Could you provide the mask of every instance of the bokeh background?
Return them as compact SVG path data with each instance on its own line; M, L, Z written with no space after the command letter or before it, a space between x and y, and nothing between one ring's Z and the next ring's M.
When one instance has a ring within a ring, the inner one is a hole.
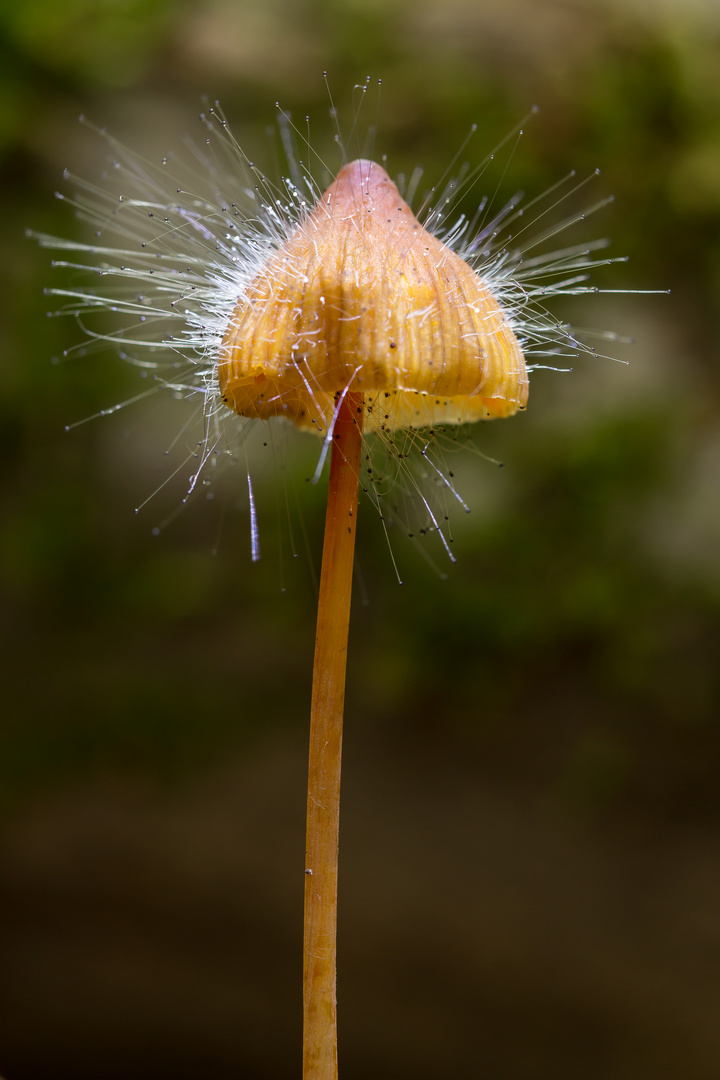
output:
M631 257L597 279L606 288L671 289L671 296L604 296L562 310L576 324L609 327L636 340L609 350L626 364L587 358L569 375L537 374L526 416L476 432L478 450L505 463L503 471L471 451L457 456L458 485L473 511L454 518L455 566L429 536L421 549L390 532L404 582L400 588L377 516L362 513L346 717L340 911L340 1051L343 1080L483 1076L498 1080L710 1080L720 1075L720 579L718 289L720 282L720 6L716 1L491 0L27 0L0 8L2 208L0 603L2 607L0 769L0 1073L8 1080L181 1080L192 1076L270 1080L299 1076L305 755L323 490L305 483L318 449L300 436L282 466L256 475L263 560L251 564L244 470L229 470L222 499L189 507L153 537L183 492L166 488L137 515L132 511L166 474L163 450L182 426L181 406L162 398L64 432L65 426L136 393L135 375L109 353L50 364L81 337L74 322L48 319L43 286L63 283L24 228L83 238L87 234L53 195L65 167L96 180L106 151L76 120L81 112L154 160L199 134L200 96L220 97L237 138L265 165L276 101L310 122L317 145L333 149L324 68L347 131L354 83L383 78L359 130L377 123L376 145L395 173L423 164L429 183L443 174L474 121L480 126L467 160L479 160L536 102L541 108L507 169L488 181L503 194L540 192L570 169L603 169L587 201L612 193L616 204L587 225L586 236L612 235L612 252Z

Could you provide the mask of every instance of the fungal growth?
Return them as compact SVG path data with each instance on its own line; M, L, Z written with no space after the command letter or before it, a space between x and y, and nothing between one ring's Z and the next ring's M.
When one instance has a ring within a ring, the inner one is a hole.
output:
M285 417L302 428L315 430L333 444L318 610L311 716L307 817L304 955L304 1080L334 1080L337 1076L336 933L340 769L345 680L362 433L506 417L526 406L528 385L524 356L507 318L489 288L467 263L422 227L383 169L368 160L350 163L239 297L222 342L217 370L221 400L240 415L253 418Z
M522 207L520 194L499 209L482 199L473 218L453 217L457 193L469 191L489 160L450 179L422 225L382 167L366 159L347 164L319 197L309 170L288 158L290 175L277 187L258 171L231 134L219 108L213 107L200 118L216 149L198 155L204 171L170 157L153 164L101 132L111 157L104 187L71 177L78 191L71 197L58 193L94 231L91 244L40 234L42 246L70 253L53 264L73 274L65 287L49 290L61 302L57 313L77 319L86 337L83 350L112 348L150 377L143 397L163 389L196 407L202 423L203 439L181 449L184 458L169 478L191 469L185 499L193 495L221 455L229 457L222 419L231 410L241 418L231 428L241 440L259 421L280 417L323 438L316 479L330 453L327 512L319 593L311 711L305 870L304 987L304 1080L337 1080L336 933L340 768L346 668L360 471L372 475L372 453L362 442L377 435L398 475L413 444L431 468L435 432L446 426L509 416L525 408L528 394L527 357L531 368L564 366L566 358L598 354L544 307L553 298L599 291L586 283L589 271L617 260L594 257L604 240L545 251L543 244L585 218L587 210L529 235L524 210L548 199L537 221L584 186L571 174ZM253 559L259 558L251 481L248 474ZM413 480L430 520L450 555L440 524ZM443 493L460 496L436 466ZM382 496L369 481L376 510ZM313 192L314 205L308 210L305 191Z
M358 160L345 167L308 216L273 256L239 299L222 342L217 376L222 400L242 417L284 416L302 428L325 432L332 426L337 394L360 393L366 431L424 427L508 416L527 405L528 381L523 354L506 316L486 284L466 262L420 224L385 171L372 161Z

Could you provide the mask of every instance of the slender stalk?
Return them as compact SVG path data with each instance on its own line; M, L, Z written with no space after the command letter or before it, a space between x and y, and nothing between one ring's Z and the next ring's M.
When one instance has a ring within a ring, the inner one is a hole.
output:
M318 610L311 713L307 815L304 951L304 1080L337 1080L336 948L339 809L343 712L362 431L362 395L348 393L338 412L334 429Z

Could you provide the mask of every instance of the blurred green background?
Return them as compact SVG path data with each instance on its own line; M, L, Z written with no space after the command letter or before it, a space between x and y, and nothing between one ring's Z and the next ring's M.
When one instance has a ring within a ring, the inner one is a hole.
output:
M32 0L0 8L3 291L0 382L3 492L0 529L3 695L0 741L0 1013L0 1071L6 1080L242 1078L262 1080L299 1076L305 756L323 489L306 484L318 446L298 436L284 469L260 468L256 480L263 560L251 564L244 469L230 470L215 504L190 506L158 535L151 531L178 507L183 485L132 511L168 473L163 451L182 425L182 407L162 398L64 432L64 426L137 393L135 375L110 354L50 363L80 339L73 322L47 319L43 286L63 283L23 229L87 238L54 194L65 168L97 180L105 148L76 123L80 112L155 159L199 132L200 96L219 97L237 137L263 165L276 102L311 121L314 141L332 145L325 68L346 127L353 83L383 77L360 126L379 120L376 144L394 174L423 163L429 183L442 175L474 121L480 128L467 158L478 161L536 102L541 109L500 182L501 194L541 192L570 168L603 170L588 199L614 193L615 205L587 224L585 238L606 234L629 260L597 278L607 288L672 289L671 296L606 296L565 306L563 316L636 338L610 350L627 364L587 359L570 375L536 374L526 416L478 429L473 441L504 470L473 454L458 454L457 483L473 512L453 518L456 566L425 540L441 574L397 531L390 539L405 584L399 588L376 515L362 511L346 717L340 899L340 1055L343 1080L482 1076L498 1080L710 1080L720 1075L720 689L720 367L718 360L720 257L720 6L714 2L390 0L185 0Z

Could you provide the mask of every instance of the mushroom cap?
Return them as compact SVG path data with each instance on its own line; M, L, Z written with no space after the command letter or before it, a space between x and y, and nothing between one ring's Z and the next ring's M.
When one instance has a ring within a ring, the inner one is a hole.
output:
M524 356L509 321L487 284L463 259L421 225L385 171L370 160L357 160L344 167L313 209L269 259L238 300L221 345L217 374L223 402L242 416L264 418L283 415L302 428L324 431L331 424L337 396L347 390L362 394L365 430L413 428L508 416L527 405L528 382Z

